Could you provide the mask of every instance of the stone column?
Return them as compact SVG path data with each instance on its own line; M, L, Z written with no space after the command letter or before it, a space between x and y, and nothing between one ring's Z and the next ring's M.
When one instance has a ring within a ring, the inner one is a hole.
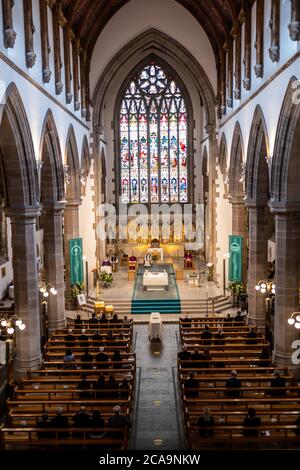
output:
M64 236L65 258L65 282L66 296L65 294L66 302L66 308L73 309L73 300L71 294L70 271L69 240L75 238L79 237L79 206L82 202L79 200L74 200L72 201L67 201L64 212Z
M13 266L15 293L15 310L21 317L26 326L25 330L16 332L16 357L14 362L15 376L17 379L29 369L34 368L38 368L42 361L41 350L40 325L40 306L38 282L37 254L36 249L36 219L39 213L37 209L30 209L19 211L10 210L7 215L11 218L12 240Z
M276 239L276 255L275 278L276 289L275 300L274 329L274 347L273 356L278 366L287 366L292 367L291 358L293 353L292 344L299 336L296 329L292 326L288 325L288 319L293 312L299 310L299 289L300 237L300 214L296 212L279 211L273 207L272 209L275 213Z
M208 259L206 261L214 264L214 274L215 276L216 254L216 241L217 237L216 230L216 185L217 173L216 169L217 151L218 153L217 144L215 130L214 126L210 124L205 126L206 130L209 135L209 157L208 161L209 169L208 173L209 180L209 184L208 203L207 207L208 213L208 233L206 233L206 246L208 245L208 249L206 248L206 255L208 255ZM207 240L207 234L210 237Z
M65 305L64 282L64 267L63 244L63 228L62 219L65 202L63 201L55 204L55 207L46 207L44 210L44 221L43 225L44 231L45 274L46 276L46 282L53 284L57 291L57 296L50 294L48 298L48 324L49 332L51 332L58 328L62 328L65 324Z
M267 278L268 229L266 221L266 206L254 206L248 205L249 215L249 254L248 277L248 315L250 320L257 325L258 329L263 333L265 333L266 325L266 319L265 296L255 290L255 287L258 281L263 280Z
M247 242L248 238L247 217L247 210L245 204L244 198L231 198L230 201L232 205L232 234L234 235L243 237L242 258L242 282L245 286L247 279Z
M95 157L94 162L94 174L98 176L95 179L95 215L96 237L96 251L95 256L97 261L101 262L106 254L106 240L101 240L99 237L98 228L100 221L100 209L103 202L102 199L102 173L101 146L101 137L103 133L103 128L100 126L94 126L94 133L95 137L94 142L94 153Z

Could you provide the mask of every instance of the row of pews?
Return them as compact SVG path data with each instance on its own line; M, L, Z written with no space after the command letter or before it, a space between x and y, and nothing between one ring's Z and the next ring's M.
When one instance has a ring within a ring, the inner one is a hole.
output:
M275 368L267 353L271 346L260 332L249 334L252 329L244 322L230 321L215 317L206 318L180 319L179 326L181 344L185 353L178 356L178 370L186 436L187 449L236 449L255 448L259 449L278 448L300 448L300 386L296 382L292 373L286 368ZM261 421L258 426L250 429L244 423L245 416L252 407ZM237 372L236 376L240 381L240 388L232 390L225 385L233 370ZM271 386L275 371L279 372L285 383L280 388ZM206 324L210 333L203 334Z
M44 359L40 370L29 370L22 380L14 389L12 395L7 401L7 421L0 431L2 450L20 449L69 448L126 449L128 445L128 437L133 407L135 385L136 359L132 349L133 322L127 319L105 325L94 324L83 320L81 326L70 321L65 329L59 330L52 335L44 349ZM120 422L128 424L116 427L110 419L116 412L118 406L118 413L122 418ZM62 416L66 427L55 427L57 413ZM73 360L66 360L66 351L71 350ZM92 417L100 414L100 428ZM45 424L40 424L46 412L48 417ZM84 412L84 420L81 414L78 422L74 416ZM88 360L84 360L83 354L88 354ZM102 354L99 361L99 350ZM75 425L80 421L80 427Z

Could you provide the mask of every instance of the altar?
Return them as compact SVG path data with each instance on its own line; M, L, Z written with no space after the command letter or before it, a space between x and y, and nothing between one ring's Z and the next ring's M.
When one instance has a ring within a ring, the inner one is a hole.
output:
M164 251L163 248L159 247L154 247L152 248L148 248L148 254L149 252L152 256L156 256L154 255L159 254L160 258L160 261L163 262L164 255Z
M146 270L143 275L143 286L144 290L168 290L169 283L168 274L167 272L151 272Z

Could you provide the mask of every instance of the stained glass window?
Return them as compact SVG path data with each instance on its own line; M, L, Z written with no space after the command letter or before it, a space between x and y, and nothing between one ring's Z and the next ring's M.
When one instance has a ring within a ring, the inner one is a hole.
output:
M120 163L122 203L188 203L188 176L187 172L188 158L188 120L186 104L179 87L171 76L157 64L151 62L135 77L131 81L123 96L121 103L119 120L120 144Z

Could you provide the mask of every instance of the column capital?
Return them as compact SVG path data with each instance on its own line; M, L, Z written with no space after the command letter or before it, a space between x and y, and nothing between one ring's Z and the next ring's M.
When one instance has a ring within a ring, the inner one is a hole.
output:
M229 200L230 204L237 206L245 206L245 199L243 197L239 197L229 196Z
M82 201L81 197L80 199L76 199L68 200L66 202L64 210L65 208L65 210L69 208L75 208L80 206L82 202Z
M50 205L43 206L43 210L47 212L48 213L58 212L62 212L65 208L67 204L67 201L65 200L60 200L62 201L57 201L54 203Z
M270 209L271 212L277 214L287 215L291 213L300 213L300 202L298 201L292 201L288 202L284 201L270 201L269 205Z
M261 210L267 207L267 201L265 200L255 200L246 198L244 202L246 207L250 210Z
M13 208L5 208L4 211L6 216L16 221L20 220L21 221L33 219L36 219L41 213L41 206L32 206L34 207Z

